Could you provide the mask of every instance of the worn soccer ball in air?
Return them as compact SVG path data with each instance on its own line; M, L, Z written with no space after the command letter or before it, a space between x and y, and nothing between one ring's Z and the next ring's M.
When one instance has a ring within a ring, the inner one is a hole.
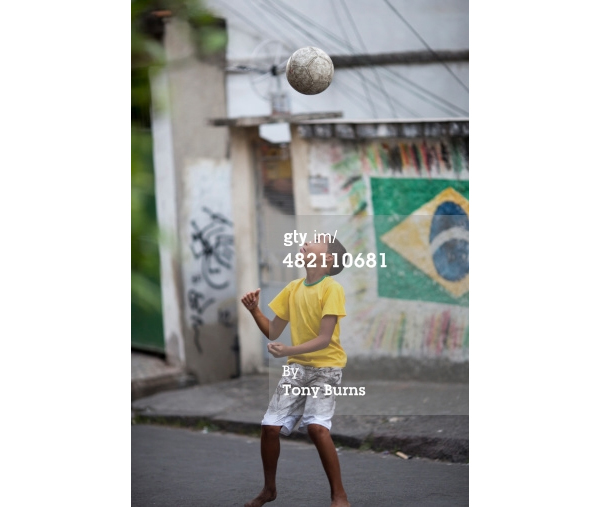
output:
M320 93L327 89L332 81L334 72L334 67L331 59L325 52L318 48L310 46L299 49L292 54L287 63L286 70L286 76L289 83L296 91L306 95L312 95Z

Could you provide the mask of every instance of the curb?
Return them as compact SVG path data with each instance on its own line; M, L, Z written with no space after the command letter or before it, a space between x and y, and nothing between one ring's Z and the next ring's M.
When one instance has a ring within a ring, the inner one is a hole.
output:
M161 375L136 379L131 381L131 402L136 401L138 399L165 391L174 390L192 386L198 383L195 377L183 371L170 373Z
M432 437L417 435L382 435L372 434L365 438L353 437L341 434L331 433L332 438L337 446L341 445L355 449L393 452L400 451L410 457L416 457L454 463L469 463L469 439ZM217 418L188 415L154 414L144 414L133 411L132 420L133 424L155 424L196 429L210 428L233 433L259 436L261 431L261 425L258 423L226 420ZM295 430L286 438L296 440L309 441L308 436Z

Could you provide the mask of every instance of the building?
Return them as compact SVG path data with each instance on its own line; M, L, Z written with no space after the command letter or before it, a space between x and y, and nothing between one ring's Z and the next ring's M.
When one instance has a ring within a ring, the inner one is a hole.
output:
M384 255L388 266L369 269L347 268L339 277L346 288L349 317L343 321L344 341L356 376L377 374L391 377L466 380L468 366L468 2L437 2L377 4L348 0L339 4L337 12L310 0L299 5L266 1L220 2L208 1L226 21L229 39L227 54L201 61L192 56L189 27L171 19L166 25L164 39L169 65L153 77L153 97L157 98L152 125L159 223L172 240L160 249L165 351L169 362L182 365L204 383L263 370L268 364L265 342L238 300L242 293L261 286L263 304L298 272L283 267L282 233L324 226L339 232L350 253ZM287 48L317 43L337 61L334 85L309 101L286 85L287 97L281 102L281 77L243 72L244 67L285 62ZM431 223L435 214L449 214L456 218Z

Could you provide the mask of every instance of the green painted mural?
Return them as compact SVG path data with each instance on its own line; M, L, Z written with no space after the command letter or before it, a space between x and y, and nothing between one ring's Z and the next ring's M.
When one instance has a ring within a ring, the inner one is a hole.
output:
M469 222L469 183L468 138L442 138L421 140L393 139L379 141L349 142L334 140L311 142L309 171L312 177L328 178L331 193L326 201L320 194L311 204L320 214L327 229L336 230L349 252L385 254L387 266L371 270L349 268L339 275L346 292L346 329L352 330L345 336L345 346L349 356L380 357L443 358L456 363L468 361L469 339Z
M390 178L371 178L371 191L374 215L373 219L378 253L385 253L388 268L378 268L378 293L380 297L437 302L468 306L468 199L469 181ZM444 225L446 229L432 239L432 229ZM437 252L445 248L449 251L445 258ZM441 244L435 241L438 235L447 241ZM449 209L457 214L441 215ZM463 264L462 270L455 264Z

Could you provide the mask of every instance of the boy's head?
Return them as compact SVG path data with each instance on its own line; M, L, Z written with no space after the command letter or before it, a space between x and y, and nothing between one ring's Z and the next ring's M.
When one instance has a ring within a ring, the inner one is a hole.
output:
M330 266L328 275L333 276L339 274L344 268L342 260L343 260L343 256L346 252L345 248L337 238L330 242L328 244L327 254L332 256L332 264L333 264L333 253L337 254L337 267L333 266L334 265Z
M323 233L316 235L316 241L312 242L306 242L300 250L304 257L305 262L308 262L307 255L310 253L314 253L317 257L316 262L320 267L322 260L321 254L325 254L325 258L328 268L327 274L331 276L339 274L343 269L342 257L346 250L339 240L335 239L330 234ZM337 254L337 267L332 266L335 259L333 253Z

